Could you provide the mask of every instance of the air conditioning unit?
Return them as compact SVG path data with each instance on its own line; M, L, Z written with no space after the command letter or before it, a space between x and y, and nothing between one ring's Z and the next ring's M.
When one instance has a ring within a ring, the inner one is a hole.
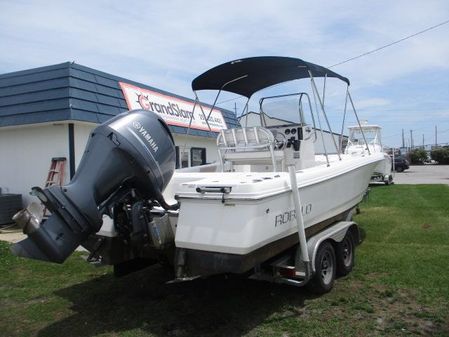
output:
M8 224L13 223L12 216L22 208L22 194L0 194L0 226Z

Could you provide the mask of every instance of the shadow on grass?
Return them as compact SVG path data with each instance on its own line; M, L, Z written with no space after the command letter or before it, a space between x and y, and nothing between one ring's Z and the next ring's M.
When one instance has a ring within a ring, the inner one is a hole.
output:
M148 334L160 336L240 336L266 321L279 320L283 318L272 314L290 306L303 307L305 299L313 298L305 289L237 278L214 277L185 283L165 284L171 277L170 272L160 266L154 266L141 271L116 280L111 274L101 277L57 291L56 294L72 303L70 308L74 314L50 325L40 331L39 336L93 336L99 334L113 335L127 332L127 336Z

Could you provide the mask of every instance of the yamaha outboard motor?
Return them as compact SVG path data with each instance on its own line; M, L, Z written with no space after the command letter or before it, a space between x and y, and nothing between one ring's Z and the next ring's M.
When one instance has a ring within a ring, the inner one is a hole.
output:
M54 186L44 189L34 187L33 192L52 213L48 220L42 224L31 222L23 229L28 238L12 246L13 253L18 256L61 263L91 234L97 232L102 224L102 214L110 212L109 207L122 196L131 192L140 199L154 201L166 209L177 207L167 205L162 195L164 189L172 177L175 167L175 148L172 136L165 122L157 115L151 112L142 110L134 110L119 115L94 129L92 133L77 171L70 183L64 186Z

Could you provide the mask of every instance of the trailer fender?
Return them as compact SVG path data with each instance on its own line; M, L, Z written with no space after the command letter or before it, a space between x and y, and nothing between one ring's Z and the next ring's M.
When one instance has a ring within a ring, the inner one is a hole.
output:
M323 231L318 233L310 238L307 242L309 256L311 259L312 271L315 272L315 261L317 252L319 247L321 243L327 240L331 240L337 243L342 241L349 229L354 232L353 233L356 245L360 240L360 236L358 226L355 222L351 221L340 221L329 227Z

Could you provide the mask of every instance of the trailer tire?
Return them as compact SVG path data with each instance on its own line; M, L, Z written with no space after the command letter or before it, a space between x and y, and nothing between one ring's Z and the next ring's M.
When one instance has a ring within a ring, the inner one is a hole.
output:
M352 234L350 230L348 230L345 236L341 242L337 243L336 248L337 273L338 276L345 276L349 274L352 270L354 265L355 255L355 250L354 239Z
M307 285L309 290L317 294L323 294L329 292L333 287L336 276L336 271L337 267L336 262L336 257L334 248L330 242L326 241L319 246L316 256L315 261L315 273L314 275Z

